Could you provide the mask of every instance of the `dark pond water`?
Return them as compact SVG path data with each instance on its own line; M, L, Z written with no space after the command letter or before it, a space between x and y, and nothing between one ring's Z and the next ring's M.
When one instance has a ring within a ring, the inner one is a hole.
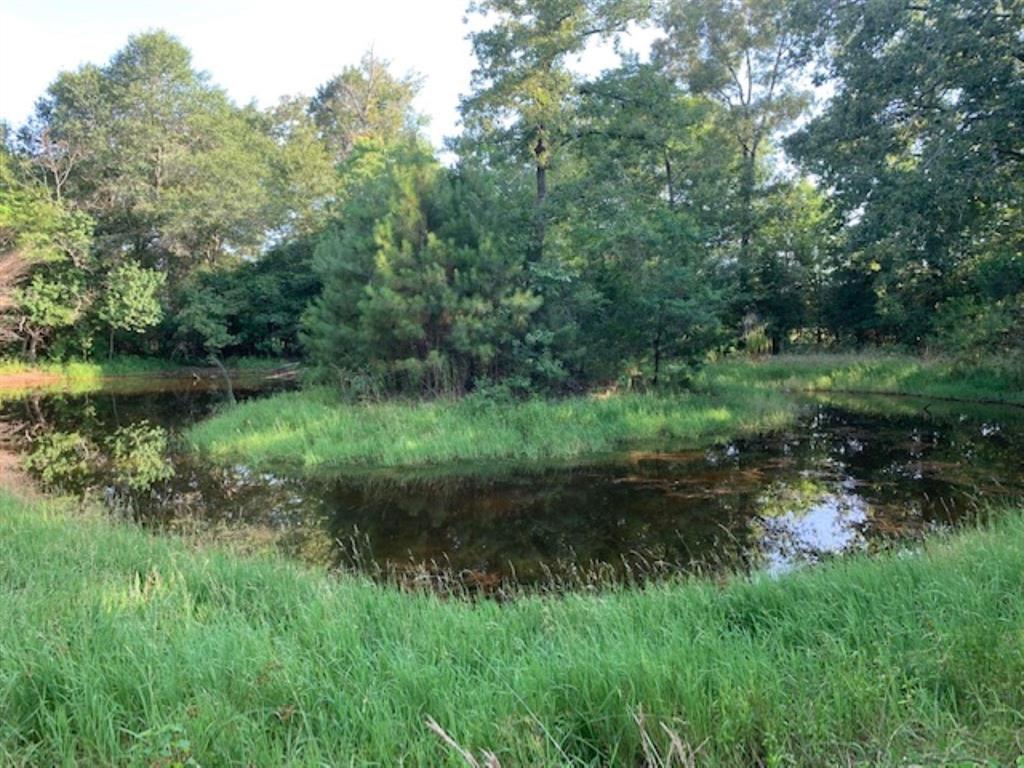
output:
M226 538L256 548L275 548L313 562L411 579L438 579L453 574L464 583L491 589L513 576L518 583L555 582L570 586L609 576L643 578L668 572L725 567L778 570L843 552L877 548L954 524L992 502L1024 497L1024 410L876 397L810 402L800 423L785 431L683 453L630 453L594 458L579 464L536 467L464 466L439 473L391 471L306 479L252 471L243 466L223 469L206 466L180 450L178 434L226 403L224 391L187 382L163 382L158 391L26 396L0 402L0 435L24 455L27 467L43 484L66 491L97 495L115 511L155 527ZM236 382L239 400L267 391L266 381Z

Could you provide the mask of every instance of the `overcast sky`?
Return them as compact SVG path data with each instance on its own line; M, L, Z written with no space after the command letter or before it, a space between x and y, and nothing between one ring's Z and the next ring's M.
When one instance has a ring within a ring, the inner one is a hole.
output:
M254 99L263 107L275 103L281 95L303 93L310 96L317 86L347 65L355 64L370 46L399 72L416 71L426 78L416 108L431 119L429 134L436 145L457 131L457 106L459 95L468 91L473 61L463 18L467 0L143 0L0 0L0 118L18 127L29 116L35 101L60 71L74 69L86 62L105 63L131 34L158 28L168 30L193 51L193 63L241 104ZM595 72L616 64L616 56L607 46L589 52L577 65L582 71ZM632 35L631 46L645 53L653 34L642 30Z

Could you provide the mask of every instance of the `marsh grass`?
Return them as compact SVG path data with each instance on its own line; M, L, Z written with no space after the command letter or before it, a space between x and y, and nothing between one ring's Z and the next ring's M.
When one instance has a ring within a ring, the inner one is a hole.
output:
M781 394L765 390L749 393L730 391L717 394L622 395L495 403L472 400L418 402L398 401L361 404L344 403L327 389L308 389L244 403L195 426L187 433L188 442L216 463L242 462L255 467L295 467L310 471L330 467L411 467L448 464L463 461L521 461L554 460L591 456L631 447L658 448L698 447L747 432L776 429L792 421L798 408Z
M789 390L913 395L947 399L1024 405L1024 371L1015 364L1005 366L994 360L972 363L940 358L923 358L886 354L809 354L805 355L782 355L765 359L734 358L708 366L697 378L697 386L713 389L770 387Z
M0 761L14 765L466 765L461 750L488 766L490 752L502 766L692 764L712 766L927 765L1012 764L1024 748L1024 516L1007 513L975 529L930 540L915 551L839 561L776 578L738 576L718 582L680 580L636 589L473 603L400 592L350 576L335 578L274 558L244 558L145 532L51 502L28 503L0 494Z
M929 397L1024 405L1024 372L991 364L969 366L947 360L888 355L788 355L763 360L731 359L710 365L695 379L692 393L632 394L494 402L473 398L424 402L399 400L358 404L348 403L324 387L251 401L197 425L186 436L190 445L218 463L243 463L255 467L318 470L440 466L466 462L527 462L579 459L626 449L678 449L698 447L748 433L776 429L792 423L800 409L786 391L849 392L919 395Z

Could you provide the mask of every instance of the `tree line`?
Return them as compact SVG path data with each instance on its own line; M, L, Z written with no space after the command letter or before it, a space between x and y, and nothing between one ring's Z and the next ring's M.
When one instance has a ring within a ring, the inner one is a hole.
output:
M765 354L800 345L842 348L884 344L965 354L1024 355L1024 3L1017 0L515 0L477 0L468 11L482 19L471 39L476 65L446 166L423 136L424 119L412 107L421 82L370 53L306 96L286 97L269 109L237 105L192 64L189 49L163 31L136 35L105 64L62 73L43 95L27 125L5 131L0 167L0 340L10 354L61 359L132 353L187 359L243 354L305 357L318 377L359 389L439 393L491 387L564 390L623 380L650 386L682 378L709 355L737 348ZM588 77L573 70L571 60L596 42L610 44L636 25L654 26L658 34L648 58L624 53L616 67Z

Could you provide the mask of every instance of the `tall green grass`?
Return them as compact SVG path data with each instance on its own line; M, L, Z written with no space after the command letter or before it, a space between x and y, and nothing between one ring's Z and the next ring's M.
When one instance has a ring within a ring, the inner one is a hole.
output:
M249 402L197 425L187 436L191 445L217 462L244 462L253 466L291 466L307 470L356 466L409 467L479 460L511 461L576 458L629 448L691 448L746 432L778 428L792 421L798 408L781 390L907 394L956 399L1024 404L1024 373L992 364L969 367L946 360L889 355L788 355L760 361L731 359L708 366L695 380L695 392L657 395L614 395L606 398L584 397L497 404L474 400L426 402L400 401L365 404L344 403L327 389L313 389Z
M925 358L880 354L817 354L813 355L783 355L762 360L730 359L707 367L697 379L698 385L714 388L729 387L769 387L796 390L836 391L916 395L942 398L1024 404L1024 371L1013 365L1003 366L995 360L979 363L967 363L941 358Z
M941 765L1013 764L1024 748L1024 516L1010 513L990 526L929 542L918 552L840 561L777 578L738 578L724 583L688 581L607 593L471 603L401 592L349 577L333 578L277 559L242 559L65 509L52 502L29 504L0 493L0 763L14 765L464 765L463 760L425 724L432 717L453 741L479 759L489 749L503 765L656 765L674 749L703 766Z
M587 397L494 404L474 400L422 402L402 401L347 405L326 389L313 389L249 401L197 425L187 434L191 444L217 462L245 462L254 466L294 465L306 469L352 466L419 466L469 460L519 460L562 459L603 453L630 447L692 447L747 431L777 428L791 420L797 408L782 395L767 391L752 393L730 392L719 395L618 395L602 399Z

